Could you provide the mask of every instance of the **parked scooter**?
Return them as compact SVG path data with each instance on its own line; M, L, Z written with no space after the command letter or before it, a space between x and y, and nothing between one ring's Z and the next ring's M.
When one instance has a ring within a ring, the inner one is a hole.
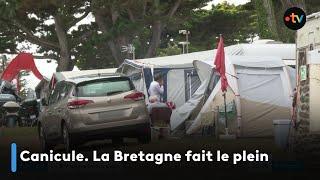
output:
M21 106L19 114L20 118L21 118L22 126L35 126L37 123L39 112L39 108L38 101L35 99L27 99L21 103Z
M13 95L9 94L0 94L0 112L1 110L0 114L1 118L0 119L0 126L4 125L5 127L6 125L6 121L5 117L6 115L6 111L4 107L3 109L3 105L8 102L16 102L16 98Z
M10 82L6 81L0 80L0 105L1 109L0 116L1 114L0 122L0 126L5 125L3 126L11 127L15 127L18 123L21 127L21 123L20 119L19 114L20 105L18 104L21 100L21 98L17 95L16 91L16 87L13 86Z
M19 117L19 113L20 105L18 103L11 101L7 102L2 106L2 107L4 111L4 117L3 115L4 124L5 126L10 128L14 127L18 124L19 125L21 125L21 122Z

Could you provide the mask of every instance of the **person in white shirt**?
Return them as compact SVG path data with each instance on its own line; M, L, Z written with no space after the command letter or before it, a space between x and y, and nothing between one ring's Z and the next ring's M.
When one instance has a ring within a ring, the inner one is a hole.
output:
M154 80L155 81L151 82L148 92L151 98L152 97L154 96L157 97L158 101L162 102L162 99L161 101L164 91L163 82L163 78L161 74L157 74L156 76L155 74Z

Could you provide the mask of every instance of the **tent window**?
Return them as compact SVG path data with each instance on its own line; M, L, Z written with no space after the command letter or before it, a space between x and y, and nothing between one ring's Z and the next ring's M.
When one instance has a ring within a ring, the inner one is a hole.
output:
M200 79L196 71L194 70L185 70L185 85L186 83L185 92L185 99L187 102L196 91L199 87L200 87L201 83Z
M142 73L140 72L132 74L131 73L130 78L133 82L134 81L140 80L142 77Z

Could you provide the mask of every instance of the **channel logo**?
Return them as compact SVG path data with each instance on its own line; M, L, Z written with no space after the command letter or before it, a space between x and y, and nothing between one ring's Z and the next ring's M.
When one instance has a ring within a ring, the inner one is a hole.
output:
M297 30L301 28L305 25L306 21L306 15L304 11L300 8L296 7L294 7L287 9L287 11L285 13L283 18L284 20L285 25L290 29L295 30Z

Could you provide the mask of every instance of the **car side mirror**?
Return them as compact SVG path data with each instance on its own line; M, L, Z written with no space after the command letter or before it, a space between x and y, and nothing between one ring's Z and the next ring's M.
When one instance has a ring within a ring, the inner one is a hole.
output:
M41 104L44 106L48 106L48 103L46 99L44 98L41 99Z

